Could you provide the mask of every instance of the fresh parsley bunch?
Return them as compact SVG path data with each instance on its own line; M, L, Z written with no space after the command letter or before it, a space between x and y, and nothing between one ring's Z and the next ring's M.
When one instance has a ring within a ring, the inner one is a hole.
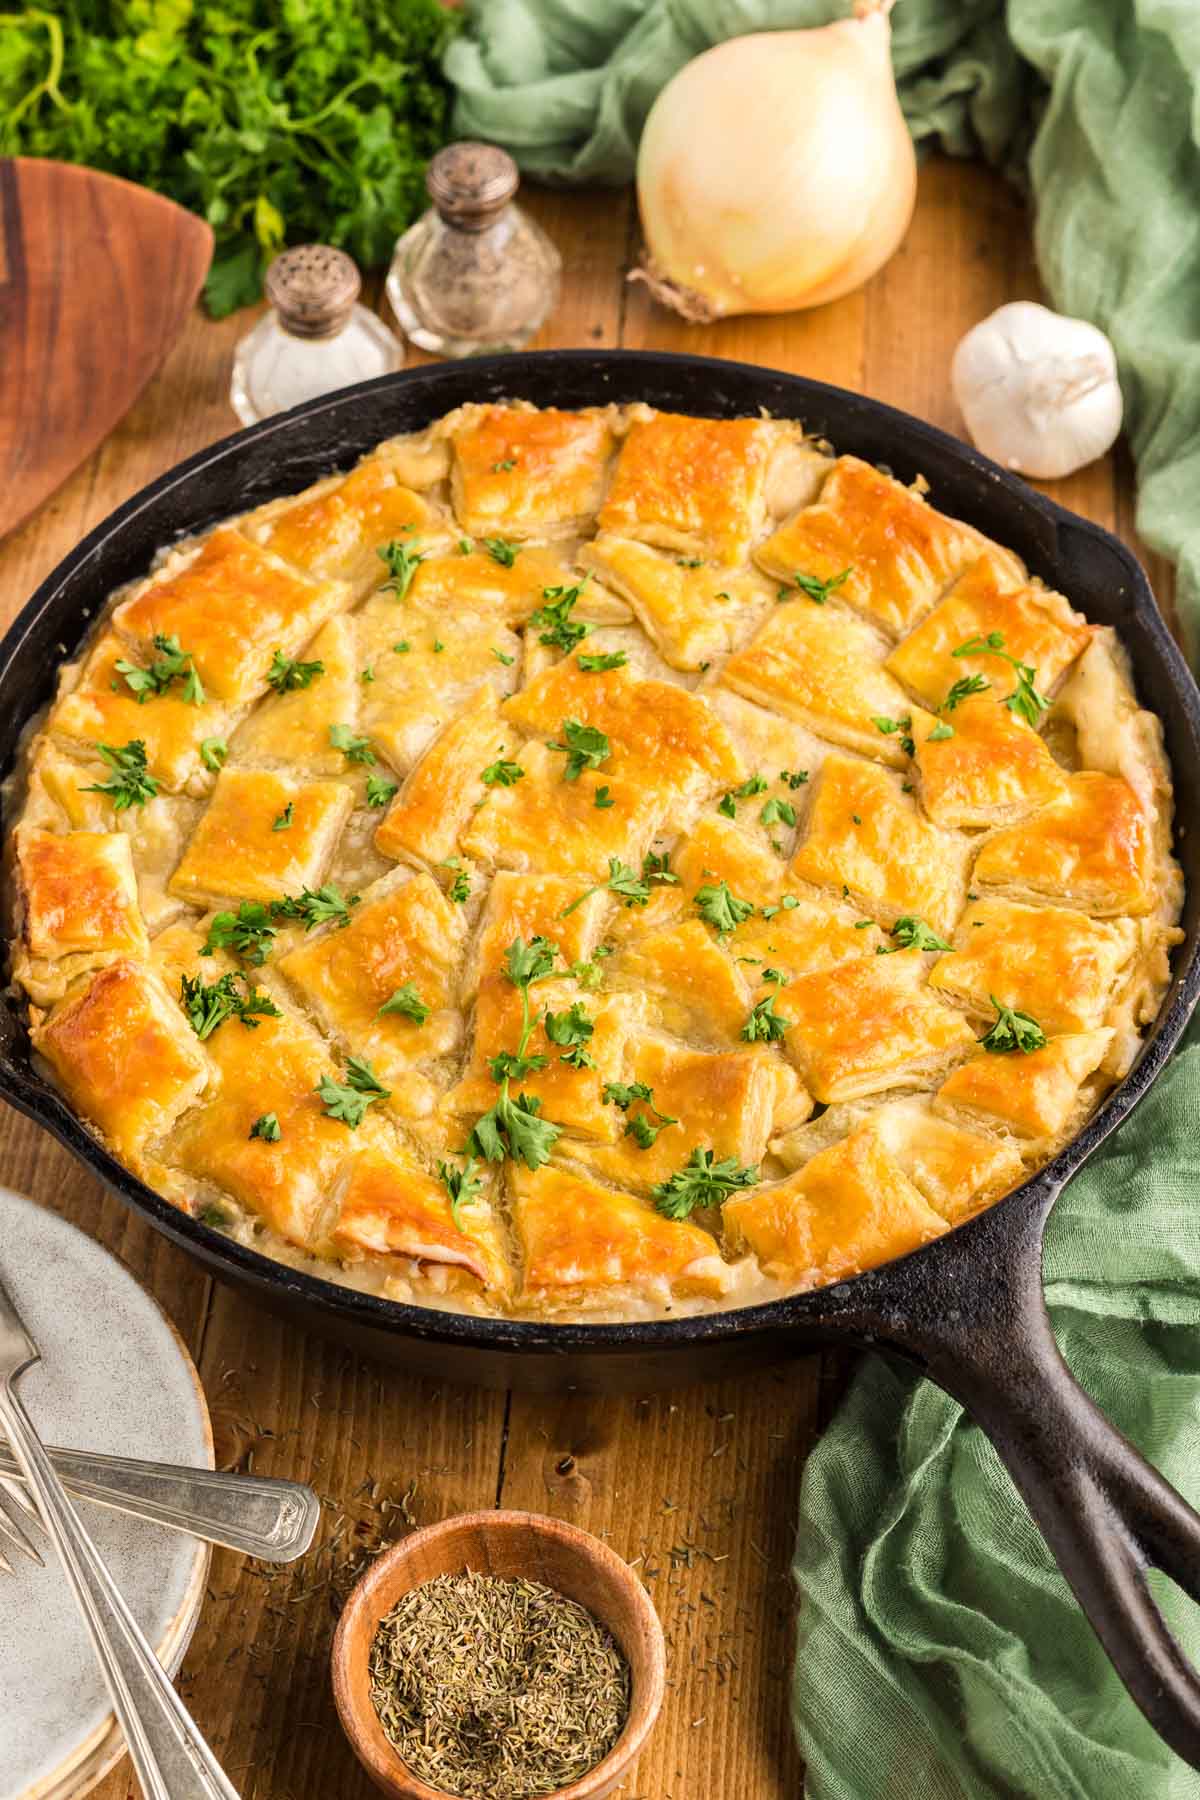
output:
M345 249L364 267L386 262L396 237L423 208L425 163L446 139L449 103L440 57L456 21L433 0L131 0L57 0L53 7L10 12L0 35L0 154L56 158L116 174L161 192L207 219L217 239L205 292L209 310L217 318L259 297L266 263L286 242L323 241Z

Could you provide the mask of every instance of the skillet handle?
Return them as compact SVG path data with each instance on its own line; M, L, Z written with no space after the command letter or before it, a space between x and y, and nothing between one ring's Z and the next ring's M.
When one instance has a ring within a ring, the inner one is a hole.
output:
M932 1282L922 1282L919 1303L874 1319L874 1337L914 1360L970 1412L996 1449L1126 1688L1159 1735L1190 1765L1200 1769L1200 1674L1186 1659L1149 1590L1146 1570L1157 1567L1200 1603L1200 1515L1160 1476L1078 1385L1057 1348L1044 1300L1041 1279L1041 1229L1053 1195L1046 1194L1040 1207L1030 1209L1015 1240L1001 1228L1000 1208L940 1241Z

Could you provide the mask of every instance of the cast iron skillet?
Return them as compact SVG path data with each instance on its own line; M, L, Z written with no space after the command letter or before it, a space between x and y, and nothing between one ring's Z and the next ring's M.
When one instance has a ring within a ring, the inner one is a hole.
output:
M43 583L0 644L0 770L11 766L23 725L50 694L56 670L112 587L142 573L161 544L243 509L304 487L392 434L418 427L463 401L511 397L568 407L642 399L659 407L720 417L767 411L800 419L844 450L930 480L934 502L1006 543L1093 619L1117 626L1133 660L1141 698L1161 715L1175 778L1179 852L1187 879L1186 940L1175 956L1173 983L1135 1067L1071 1144L1034 1177L975 1220L898 1262L815 1293L706 1317L601 1326L559 1326L439 1313L349 1291L241 1248L172 1208L107 1155L31 1066L27 1036L13 1001L0 1002L0 1096L44 1125L131 1206L211 1270L304 1325L315 1325L365 1352L432 1373L496 1385L642 1390L767 1362L836 1337L883 1349L913 1362L966 1406L993 1441L1120 1674L1147 1717L1183 1758L1200 1768L1200 1682L1170 1635L1145 1583L1146 1568L1158 1566L1200 1602L1200 1519L1097 1411L1058 1356L1041 1294L1043 1224L1061 1187L1148 1090L1178 1042L1200 990L1200 697L1134 558L1114 537L1061 509L947 435L880 404L823 384L741 364L681 355L561 350L423 368L366 383L239 433L190 459L142 491L98 527Z

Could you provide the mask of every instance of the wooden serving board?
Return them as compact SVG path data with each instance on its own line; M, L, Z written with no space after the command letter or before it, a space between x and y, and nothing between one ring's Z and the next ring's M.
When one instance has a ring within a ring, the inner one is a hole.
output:
M172 202L126 181L80 167L37 159L0 159L0 537L22 522L96 449L132 405L182 330L209 268L213 239L209 225Z

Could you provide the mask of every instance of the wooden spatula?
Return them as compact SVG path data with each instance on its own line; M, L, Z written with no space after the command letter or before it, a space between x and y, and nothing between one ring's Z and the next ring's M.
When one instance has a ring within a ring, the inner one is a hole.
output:
M112 176L50 160L0 158L0 536L17 526L90 454L125 414L175 341L199 292L211 259L213 236L208 224L164 198Z

